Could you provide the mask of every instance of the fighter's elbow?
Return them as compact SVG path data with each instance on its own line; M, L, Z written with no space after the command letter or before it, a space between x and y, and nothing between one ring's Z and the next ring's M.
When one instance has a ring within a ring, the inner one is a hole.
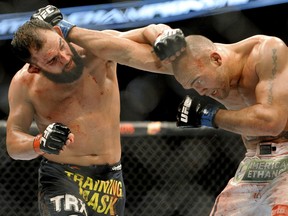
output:
M18 160L20 158L16 155L18 155L15 150L15 148L14 148L10 145L7 143L6 147L7 153L9 156L11 158L15 160Z
M19 160L19 150L16 149L20 149L13 144L14 143L8 140L6 140L6 148L7 152L10 157L11 158L15 160Z
M31 160L37 157L38 156L37 154L33 152L31 153L30 151L28 152L21 148L22 147L16 144L18 143L8 142L6 140L6 149L8 156L14 160Z
M266 121L264 128L263 126L263 129L267 132L265 133L269 136L277 136L282 132L284 131L286 123L287 122L282 120L284 119L278 120L278 121L274 119L274 120L267 123Z

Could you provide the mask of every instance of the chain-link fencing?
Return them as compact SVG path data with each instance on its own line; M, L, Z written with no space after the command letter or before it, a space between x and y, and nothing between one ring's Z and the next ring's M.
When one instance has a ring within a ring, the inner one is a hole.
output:
M162 122L134 122L134 123L121 123L122 145L122 163L127 193L126 216L208 216L218 193L222 190L228 181L234 174L238 164L245 154L245 150L240 136L221 130L204 128L198 129L180 129L175 127L174 123ZM6 123L2 121L0 125L1 144L0 153L0 171L1 175L0 192L0 216L38 216L37 197L37 174L40 158L29 161L15 161L8 156L5 145ZM34 125L31 129L31 134L38 133Z

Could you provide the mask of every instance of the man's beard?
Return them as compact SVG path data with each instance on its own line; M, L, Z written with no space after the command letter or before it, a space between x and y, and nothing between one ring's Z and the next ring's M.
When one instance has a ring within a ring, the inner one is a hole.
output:
M72 59L74 62L76 66L75 68L68 72L62 71L62 73L58 74L51 73L47 71L42 70L43 75L53 82L60 84L64 84L71 83L77 80L82 76L83 72L84 64L81 58L78 54L75 49L72 45L68 44L73 54Z

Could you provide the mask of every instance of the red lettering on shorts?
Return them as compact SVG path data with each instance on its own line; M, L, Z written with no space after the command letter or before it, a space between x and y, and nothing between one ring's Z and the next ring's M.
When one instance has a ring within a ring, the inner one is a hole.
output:
M272 215L270 216L288 216L288 205L275 205L272 209Z

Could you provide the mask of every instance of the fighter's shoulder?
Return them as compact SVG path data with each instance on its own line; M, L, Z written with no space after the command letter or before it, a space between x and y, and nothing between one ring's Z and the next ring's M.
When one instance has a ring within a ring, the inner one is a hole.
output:
M285 45L284 41L283 40L279 38L274 36L260 35L255 35L250 37L249 37L238 42L234 45L238 45L242 46L244 44L249 44L255 47L255 48L260 47L265 47L273 45Z
M278 37L274 36L261 35L257 35L251 38L257 41L258 41L259 48L262 49L273 49L282 48L286 48L286 45L284 41Z
M260 42L272 40L281 40L281 39L275 36L266 35L258 34L259 35L254 35L243 40L256 40Z
M271 54L275 53L276 54L285 56L288 54L287 49L287 47L283 40L279 38L274 36L260 35L256 35L245 39L235 44L237 48L241 49L243 51L244 49L247 54L255 60L257 60L263 63L266 62L267 64L267 58L271 58ZM274 52L276 51L277 53Z
M254 37L259 40L258 43L256 43L254 47L253 58L258 72L258 76L265 75L264 77L268 77L266 75L270 76L270 71L272 70L267 70L268 68L275 67L276 63L277 65L277 71L279 71L284 70L282 69L286 67L287 63L288 53L287 47L284 41L278 37L272 36L259 35Z
M29 64L26 64L16 72L11 81L11 86L15 86L19 85L19 87L23 87L27 86L27 84L31 83L32 77L30 73L28 72ZM26 86L25 84L26 82Z
M29 64L25 65L20 69L16 72L10 83L8 95L10 106L11 104L11 109L16 106L25 101L26 102L31 103L31 98L30 94L31 92L30 88L33 83L32 76L34 76L28 73L28 70Z

